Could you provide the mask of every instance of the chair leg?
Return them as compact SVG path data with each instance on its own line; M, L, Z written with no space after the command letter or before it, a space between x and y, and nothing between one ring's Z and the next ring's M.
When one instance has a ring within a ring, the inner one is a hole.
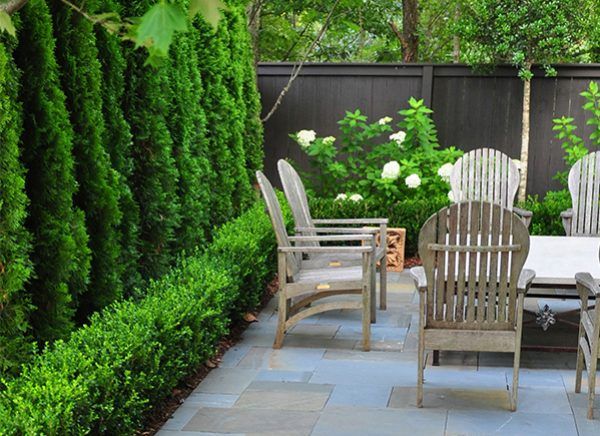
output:
M584 361L584 356L581 348L578 344L577 357L576 370L575 389L576 394L581 392L582 375L583 371L585 362Z
M278 318L278 320L275 338L273 346L274 349L281 349L283 341L285 332L285 326L287 319L287 314L289 306L289 302L286 295L284 290L280 290L279 293Z
M370 327L371 321L370 317L371 313L371 291L368 286L363 286L363 293L362 291L363 299L362 329L363 341L363 351L370 351Z
M513 377L511 395L511 402L510 407L511 411L515 412L517 408L518 396L519 373L520 361L520 344L519 347L515 350L513 372Z
M423 408L423 384L424 376L425 356L425 352L421 338L419 340L418 358L417 387L417 395L416 404L418 408Z
M370 269L369 279L370 291L370 323L376 323L376 311L377 307L376 300L376 262L373 256L373 260Z
M595 393L597 362L597 352L592 353L592 360L590 365L590 369L588 373L588 408L587 419L593 419L593 410L595 397Z
M384 255L380 263L380 310L387 310L387 256Z

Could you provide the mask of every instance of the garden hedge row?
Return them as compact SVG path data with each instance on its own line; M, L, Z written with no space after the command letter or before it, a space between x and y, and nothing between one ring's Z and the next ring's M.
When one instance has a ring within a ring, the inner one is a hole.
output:
M214 353L216 343L227 331L231 319L258 301L275 269L275 238L262 202L257 202L249 211L219 229L206 251L189 256L164 277L150 284L146 297L137 303L130 300L114 303L102 312L92 316L90 324L75 331L67 341L58 341L26 366L19 377L9 381L0 396L0 435L65 435L94 434L129 435L142 425L146 413L167 396L182 378Z
M443 207L450 203L446 196L435 198L414 200L408 199L392 204L384 204L366 199L362 201L356 202L350 200L342 201L337 201L330 199L310 198L310 207L313 218L333 218L384 217L389 219L388 227L401 227L406 228L406 245L405 252L407 256L413 256L417 254L418 248L418 237L421 227L429 217ZM533 212L533 219L529 230L531 234L542 235L565 235L560 218L560 212L570 207L570 198L567 191L548 192L545 198L541 201L536 197L531 197L520 206Z

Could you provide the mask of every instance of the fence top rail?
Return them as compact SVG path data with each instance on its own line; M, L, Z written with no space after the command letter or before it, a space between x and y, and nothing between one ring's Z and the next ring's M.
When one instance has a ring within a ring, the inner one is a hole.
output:
M300 72L300 76L383 76L422 77L424 69L432 69L435 77L505 77L518 78L518 70L512 65L500 65L490 72L478 71L464 64L446 64L416 63L412 64L400 63L306 63ZM600 78L600 64L596 63L591 64L562 64L554 65L558 77ZM258 66L258 76L289 76L296 63L291 62L260 62ZM545 73L541 66L533 66L534 79L546 78Z

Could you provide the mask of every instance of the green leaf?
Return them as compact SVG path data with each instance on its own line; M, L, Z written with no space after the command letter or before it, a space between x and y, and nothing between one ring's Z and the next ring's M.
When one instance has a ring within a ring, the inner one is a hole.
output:
M16 36L16 30L9 15L4 11L0 11L0 31L4 31L14 37Z
M218 23L221 18L221 10L228 10L227 6L223 2L222 0L191 0L189 7L189 17L194 18L199 12L207 22L215 28L217 27Z
M137 28L136 39L136 48L142 46L153 47L154 51L151 55L163 56L167 56L168 50L176 31L185 31L187 28L187 20L185 14L179 6L161 1L150 8L143 16Z

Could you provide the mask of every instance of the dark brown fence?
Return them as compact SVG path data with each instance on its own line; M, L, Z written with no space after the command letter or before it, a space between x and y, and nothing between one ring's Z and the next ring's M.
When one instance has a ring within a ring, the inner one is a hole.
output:
M397 111L406 107L409 97L423 98L428 106L434 110L433 118L436 124L442 146L455 146L465 151L484 146L502 150L515 158L519 158L521 138L522 84L513 67L501 67L489 75L477 74L464 65L397 64L307 64L303 69L277 111L265 125L266 158L265 167L267 175L277 184L276 161L280 158L289 157L307 168L306 156L288 135L302 129L314 129L319 136L338 135L337 122L347 110L359 109L374 120L384 116L391 116L398 120ZM552 119L563 115L574 117L579 127L577 132L587 138L592 128L585 125L585 115L582 109L583 99L579 94L586 88L591 80L600 81L600 64L559 65L557 77L547 78L537 69L532 83L530 153L528 193L543 195L546 191L559 187L553 177L556 172L564 169L563 152L560 142L554 138ZM265 63L258 66L258 78L264 111L268 111L287 82L292 70L292 64L280 63Z

